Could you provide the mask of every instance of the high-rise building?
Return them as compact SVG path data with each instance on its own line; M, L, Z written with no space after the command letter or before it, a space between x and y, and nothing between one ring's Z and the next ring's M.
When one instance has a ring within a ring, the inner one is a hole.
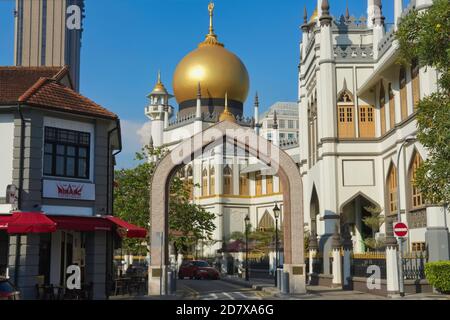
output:
M73 83L74 87L78 92L79 88L81 43L82 33L82 23L84 8L84 0L16 0L15 17L15 52L14 57L16 66L61 66L68 65Z

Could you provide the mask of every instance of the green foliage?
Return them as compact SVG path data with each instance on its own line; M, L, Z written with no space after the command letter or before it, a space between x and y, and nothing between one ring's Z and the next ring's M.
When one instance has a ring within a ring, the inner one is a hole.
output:
M426 278L431 285L439 291L443 293L450 293L450 261L440 261L436 262L430 262L425 265L425 272Z
M372 233L372 237L364 239L365 246L373 250L377 250L384 247L384 239L376 239L375 235L379 230L384 221L384 217L381 215L382 209L377 206L369 206L363 208L370 213L370 216L362 218L362 220L365 225L371 229Z
M136 154L136 160L141 161L135 168L118 170L115 174L115 182L116 186L114 203L117 216L131 223L148 228L150 215L150 197L149 193L151 178L156 167L156 163L147 161L152 157L156 156L161 159L168 151L161 149L156 149L145 147L141 152ZM169 212L169 229L177 233L175 236L170 234L169 239L183 253L189 254L188 250L199 241L210 241L215 228L214 221L215 215L206 211L201 207L192 203L189 199L189 186L177 177L173 177L170 187ZM122 246L130 252L136 254L141 254L142 247L140 240L129 239L125 239Z
M238 240L243 241L245 240L245 234L242 232L237 231L233 232L230 236L230 240L236 240L234 241Z
M271 247L275 247L276 232L274 227L273 229L263 230L255 230L249 233L249 240L255 244L254 249L261 252L269 253ZM278 235L279 247L281 248L283 241L283 231L278 229Z
M417 119L418 123L418 139L429 152L429 158L425 161L418 171L415 183L422 192L427 201L434 204L450 203L450 167L449 163L450 155L450 31L450 2L446 0L435 0L433 4L427 11L420 13L413 11L401 21L396 37L400 45L400 62L407 65L414 59L418 60L420 66L436 68L440 77L438 83L439 91L422 99L418 105Z

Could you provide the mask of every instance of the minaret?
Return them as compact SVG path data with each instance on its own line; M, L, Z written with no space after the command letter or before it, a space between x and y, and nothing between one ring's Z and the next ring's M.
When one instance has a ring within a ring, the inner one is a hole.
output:
M397 29L399 21L400 18L403 11L403 0L394 0L394 18L395 28Z
M201 108L202 104L201 99L202 99L201 90L201 85L199 81L198 85L197 96L196 115L194 125L194 134L196 134L202 132L203 128L202 119L202 112Z
M323 14L322 9L322 0L317 0L316 14L317 18L317 23L320 27L320 18L322 15Z
M256 93L254 103L254 116L255 132L258 136L260 131L259 114L259 99L257 91Z
M301 57L305 57L306 52L304 52L304 51L308 45L309 39L309 28L308 15L306 5L304 8L303 25L301 26L302 34L302 48Z
M373 26L373 51L374 59L378 59L378 47L383 38L385 34L385 26L384 24L385 18L382 13L382 1L380 0L374 0L374 7L375 13L374 11Z
M274 112L273 119L274 123L273 124L273 130L272 141L273 145L278 146L280 145L280 135L279 131L278 120L276 110Z
M169 119L172 115L173 109L169 104L169 99L174 97L168 93L164 85L161 80L161 75L158 71L158 78L157 83L151 93L147 96L150 100L150 104L145 108L145 113L148 118L152 121L151 129L151 133L154 145L157 148L161 147L164 143L163 137L164 129L167 128Z
M375 13L374 6L374 0L368 0L367 9L367 16L368 16L367 21L367 25L370 29L371 28L373 27L374 11Z

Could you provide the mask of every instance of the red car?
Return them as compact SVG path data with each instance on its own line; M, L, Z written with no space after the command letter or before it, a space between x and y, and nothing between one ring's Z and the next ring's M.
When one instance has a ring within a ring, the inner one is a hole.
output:
M200 260L196 260L192 261L188 261L184 262L180 267L178 275L179 279L183 279L187 277L191 279L195 279L200 280L204 279L213 280L219 280L220 276L219 272L214 268L209 265L208 262Z

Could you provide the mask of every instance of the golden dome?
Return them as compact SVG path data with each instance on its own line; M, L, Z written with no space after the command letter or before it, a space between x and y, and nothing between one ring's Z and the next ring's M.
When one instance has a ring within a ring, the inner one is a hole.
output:
M222 98L228 91L228 99L244 103L247 98L249 89L249 77L248 72L244 64L236 55L224 48L223 44L219 43L213 29L212 21L214 4L210 3L209 7L210 17L210 24L209 33L204 41L193 51L183 58L176 68L173 80L173 88L176 99L179 104L183 102L196 99L197 95L198 83L201 84L203 98Z

